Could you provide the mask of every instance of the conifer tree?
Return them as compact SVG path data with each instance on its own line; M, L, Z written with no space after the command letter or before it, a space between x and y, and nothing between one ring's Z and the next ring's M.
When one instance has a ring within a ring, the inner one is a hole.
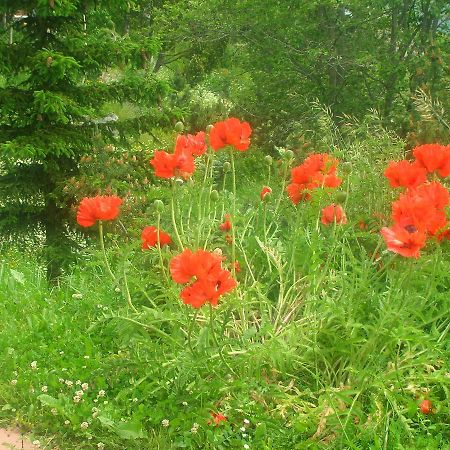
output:
M167 85L155 80L147 68L152 56L158 52L159 44L153 37L144 2L119 0L3 0L0 6L3 21L0 33L0 231L10 233L21 228L32 234L40 231L45 237L49 279L57 276L67 249L63 244L70 228L67 201L63 201L61 191L68 177L77 174L79 158L90 153L98 140L126 144L129 138L157 121L161 115L156 103L167 91ZM102 108L106 101L135 103L139 111L138 117L125 121L118 121L114 115L106 115Z

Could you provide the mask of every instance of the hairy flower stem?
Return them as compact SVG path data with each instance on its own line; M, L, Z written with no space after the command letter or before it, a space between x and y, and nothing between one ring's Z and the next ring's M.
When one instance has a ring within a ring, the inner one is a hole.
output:
M192 333L194 325L196 322L197 317L198 315L199 309L196 309L192 318L189 324L187 339L188 343L188 346L192 354L192 355L196 356L196 353L193 348L192 343Z
M125 292L128 304L131 309L136 313L138 313L137 309L133 305L129 289L128 284L125 266L124 267L123 272L124 280Z
M116 277L112 271L107 257L104 243L103 230L103 225L102 221L99 221L99 234L100 244L105 263L108 272L112 279L115 283L117 282L117 278Z
M177 240L178 244L182 251L184 248L178 229L175 216L175 183L176 182L172 181L171 203L171 215L172 223Z
M266 255L269 272L272 272L272 265L270 259L270 258L267 252L268 244L268 240L267 219L267 204L263 199L263 222L264 240L264 244L266 248Z
M159 257L161 268L167 283L169 284L169 279L163 259L161 247L160 242L160 229L161 215L159 211L157 213L157 246Z
M228 363L225 359L222 351L222 347L221 346L220 347L215 333L214 322L214 316L213 307L211 303L210 306L210 328L213 341L215 346L217 347L219 355L222 361L231 373L237 374L235 372Z
M279 208L286 189L286 185L288 172L289 167L292 159L288 159L285 163L282 186L280 193L280 194L277 200L276 205L274 212L274 217L277 213Z
M235 278L236 272L234 264L236 260L236 245L235 240L236 236L235 233L235 229L236 207L236 176L234 160L234 154L232 148L230 152L231 156L231 161L232 183L232 195L233 193L232 202L232 225L231 229L232 237L231 249L232 259L232 272L233 278Z

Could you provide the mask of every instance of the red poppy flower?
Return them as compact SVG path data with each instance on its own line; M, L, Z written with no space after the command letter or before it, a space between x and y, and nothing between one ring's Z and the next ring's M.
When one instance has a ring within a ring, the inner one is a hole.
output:
M205 139L205 132L201 131L194 135L189 134L187 135L179 135L176 140L175 153L183 152L184 151L191 154L195 156L199 156L205 153L207 147Z
M223 231L227 232L231 230L232 226L230 219L231 216L228 214L227 213L224 217L225 221L221 224L219 226L220 230Z
M426 239L426 235L412 225L407 225L405 227L395 224L391 228L383 227L381 233L386 243L389 250L402 256L409 257L419 258L420 254L420 249L425 246Z
M226 120L216 123L211 130L209 136L209 141L212 148L216 151L228 145L233 146L236 150L243 151L247 150L250 144L250 136L252 132L250 125L246 122L241 122L236 118L230 118Z
M232 277L230 272L221 268L220 270L209 274L208 278L201 278L185 288L183 290L180 295L185 304L189 304L195 308L199 308L209 301L213 306L217 306L219 297L232 290L236 287L237 283Z
M223 415L220 413L216 413L212 411L211 410L211 415L213 419L215 426L217 426L223 421L227 421L227 418Z
M433 406L431 401L427 399L426 399L422 401L419 406L420 410L422 413L427 415L431 413L433 409Z
M446 177L450 175L450 146L444 146L437 144L424 144L413 149L413 153L418 163L431 173L437 171L441 177Z
M154 167L156 176L162 178L171 178L176 176L180 176L186 179L190 177L195 170L195 163L192 154L183 150L170 154L165 151L154 151L154 157L149 163Z
M221 270L222 257L215 253L213 253L200 249L193 253L191 250L187 249L180 254L172 258L170 262L170 271L173 280L178 283L188 283L194 276L198 279L206 279L210 277L214 278L216 272Z
M322 209L321 220L321 224L327 225L332 223L345 224L347 221L346 216L343 210L343 208L339 205L332 204Z
M77 215L77 220L78 224L84 227L89 227L95 224L97 220L113 220L118 216L122 202L122 199L116 196L98 196L90 198L88 197L83 198L78 208Z
M301 200L309 200L311 197L311 191L316 188L325 187L335 188L341 184L341 179L336 174L338 160L327 154L310 154L302 164L291 169L291 177L292 183L287 186L287 192L292 202L296 204Z
M271 193L272 191L272 189L270 187L266 186L264 186L261 191L260 193L260 197L262 201L263 201L266 195Z
M156 247L159 241L160 246L168 245L172 242L171 238L168 234L161 230L159 230L153 226L148 226L143 229L141 236L142 244L142 249L149 249L152 247Z
M384 174L388 179L391 186L395 188L398 187L414 188L427 181L427 170L416 162L412 163L406 160L402 160L397 162L391 161L385 171Z
M392 216L395 223L401 226L412 225L419 230L427 233L434 234L446 225L446 215L444 209L445 205L448 204L450 195L446 189L437 182L419 186L419 187L401 195L399 199L392 204Z

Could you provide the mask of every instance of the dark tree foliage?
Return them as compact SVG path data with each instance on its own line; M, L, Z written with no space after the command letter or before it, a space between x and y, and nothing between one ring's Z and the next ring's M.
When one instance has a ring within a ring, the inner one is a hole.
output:
M152 36L151 2L116 0L112 1L90 0L6 0L1 3L0 10L3 20L0 36L0 230L4 234L21 229L33 235L39 229L45 236L49 278L59 275L62 260L68 255L67 240L71 227L68 217L70 199L64 198L61 192L69 177L77 174L80 157L90 154L97 142L127 145L131 137L158 123L164 123L165 117L158 104L168 91L167 84L155 80L147 67L160 49L160 42ZM119 121L115 115L105 113L103 106L108 101L129 102L135 105L139 113L130 120Z

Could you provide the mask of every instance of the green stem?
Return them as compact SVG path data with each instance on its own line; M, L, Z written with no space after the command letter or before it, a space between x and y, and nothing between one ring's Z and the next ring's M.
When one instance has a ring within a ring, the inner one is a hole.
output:
M236 176L234 160L234 154L232 148L230 152L231 156L232 182L232 226L231 230L232 234L232 244L231 248L232 258L232 274L234 279L236 274L235 271L234 263L236 260L236 251L235 236L236 238L235 231L236 209Z
M162 270L167 283L169 284L169 279L168 275L166 271L166 268L164 264L160 242L160 224L161 216L159 210L157 213L157 247L160 261L161 269Z
M128 304L132 310L136 313L138 313L137 309L133 305L129 289L128 284L125 266L124 267L123 272L124 280L125 292Z
M105 263L108 272L114 282L118 282L116 277L112 271L107 257L104 243L103 230L103 225L102 221L99 221L99 234L100 244Z
M175 183L176 182L172 181L171 200L171 215L172 223L179 247L183 250L184 250L184 248L178 229L175 216Z
M191 341L192 335L193 327L196 322L197 316L199 312L199 309L196 309L193 317L189 325L187 338L188 342L188 345L191 352L195 357L196 353L193 348L192 343L192 339Z
M222 347L219 346L215 332L214 323L214 318L213 307L211 303L210 306L210 328L214 344L217 348L219 354L222 361L225 365L232 373L236 374L235 372L228 363L225 359L222 351Z

